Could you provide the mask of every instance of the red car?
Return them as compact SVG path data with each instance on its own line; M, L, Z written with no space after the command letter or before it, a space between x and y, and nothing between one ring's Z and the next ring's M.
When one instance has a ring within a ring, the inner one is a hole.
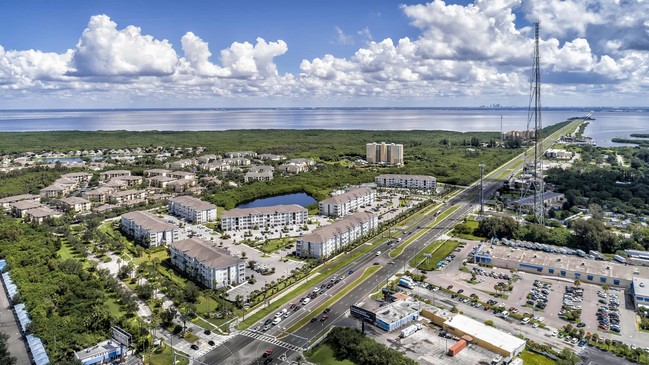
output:
M486 306L482 309L485 311L487 311L491 309L491 307L490 306Z
M329 317L327 315L323 315L320 320L322 322L326 321Z
M273 351L274 350L267 350L263 353L262 357L266 358L267 357L271 355L272 355Z

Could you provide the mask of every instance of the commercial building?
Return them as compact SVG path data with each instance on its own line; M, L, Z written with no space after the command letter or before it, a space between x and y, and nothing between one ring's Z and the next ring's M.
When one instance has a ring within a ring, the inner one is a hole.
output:
M404 163L403 154L403 144L393 144L395 143L387 144L384 142L380 143L368 143L366 146L366 152L367 162L372 164L401 165Z
M518 355L525 349L526 341L466 316L459 314L447 320L443 324L443 328L450 333L459 337L470 336L470 342L502 356L506 358L510 358Z
M565 150L559 149L549 149L545 152L545 156L549 158L560 159L570 160L573 156L573 152Z
M319 203L319 213L322 215L340 217L353 212L361 207L374 203L376 197L376 193L374 190L367 188L357 188L336 196L324 200Z
M375 313L376 316L375 325L387 331L392 331L418 319L420 312L420 302L413 298L408 298L394 302L379 308Z
M215 205L190 196L179 196L168 200L168 210L170 214L183 218L192 223L203 223L216 220L217 216L217 209Z
M120 228L125 234L131 237L137 242L147 247L152 247L162 245L170 244L179 239L179 228L147 212L141 211L135 211L121 215Z
M645 309L649 309L649 279L645 278L640 278L634 277L631 284L631 290L633 294L634 300L636 304L636 308L645 307Z
M296 254L301 257L326 258L342 250L351 243L367 235L378 227L378 217L372 214L364 212L357 212L357 213L326 226L318 228L310 234L300 237L296 242Z
M417 175L384 174L375 177L375 182L379 187L400 188L419 189L432 190L436 189L436 178L431 176Z
M192 278L209 288L219 288L231 285L236 285L245 281L245 262L232 256L225 250L211 246L210 243L197 238L190 238L172 243L170 247L170 259L173 265L190 276Z
M67 211L78 212L82 212L91 210L91 203L89 200L79 197L69 197L67 198L63 198L59 199L60 204L63 209Z
M222 213L221 220L221 228L225 231L250 229L268 227L273 227L293 225L302 225L306 223L308 218L308 210L300 205L292 204L294 205L283 205L263 207L234 209Z
M635 266L619 263L615 261L606 261L570 254L560 254L520 248L515 248L498 245L481 244L477 248L473 258L474 262L487 264L506 269L524 271L542 275L550 275L588 283L630 288L634 278L649 278L649 267L643 266ZM572 253L566 249L565 252Z
M75 358L79 360L84 365L107 364L111 364L120 359L123 353L123 347L118 343L112 340L107 340L97 344L97 345L75 352Z
M543 203L546 208L554 204L559 204L563 203L564 199L564 194L553 192L545 192L541 195L540 193L537 197L538 200L542 199ZM513 204L513 206L518 209L519 208L524 211L532 211L534 207L534 196L530 196L516 200Z

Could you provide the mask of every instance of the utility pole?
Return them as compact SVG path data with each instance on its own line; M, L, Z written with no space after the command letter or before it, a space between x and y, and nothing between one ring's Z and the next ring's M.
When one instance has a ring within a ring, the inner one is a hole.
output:
M483 180L485 164L479 164L480 170L480 218L484 218L484 193Z
M544 224L544 205L543 192L544 188L543 179L543 154L542 139L541 100L540 60L539 42L540 34L540 23L535 23L535 40L534 63L534 85L533 89L534 97L534 137L535 141L534 148L534 170L533 177L534 189L533 193L534 205L534 215L536 223Z

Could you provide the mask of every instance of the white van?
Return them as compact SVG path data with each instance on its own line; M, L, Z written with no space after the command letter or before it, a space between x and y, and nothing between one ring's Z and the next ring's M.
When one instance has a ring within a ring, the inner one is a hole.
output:
M381 251L377 251L376 256L380 256L382 252Z

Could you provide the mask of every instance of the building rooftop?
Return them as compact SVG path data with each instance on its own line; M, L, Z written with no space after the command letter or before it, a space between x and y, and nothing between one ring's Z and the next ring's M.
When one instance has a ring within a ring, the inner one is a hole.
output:
M577 271L583 274L603 275L613 278L617 278L631 280L635 277L649 277L649 267L626 265L613 261L594 260L587 257L580 257L576 255L559 254L520 248L515 248L503 246L491 245L486 247L493 258L505 259L513 262L550 268Z
M444 322L444 325L450 327L457 329L471 336L476 339L489 343L508 352L513 353L522 346L526 345L526 341L515 336L506 333L494 327L488 326L483 323L466 316L459 314Z
M312 233L304 236L299 240L306 242L323 242L352 229L353 228L371 220L374 216L373 214L364 212L357 212L355 213L324 227L317 228Z
M99 174L125 174L130 175L131 172L127 170L109 170L107 171L102 172Z
M544 192L543 195L543 201L546 202L556 198L562 197L563 195L564 194L553 192ZM517 200L514 204L521 205L530 205L534 203L534 196L530 196Z
M177 178L166 176L159 175L149 178L149 180L154 181L165 182L169 182L177 180Z
M31 200L21 200L11 204L15 209L20 210L34 209L35 208L40 207L43 205L41 203Z
M111 196L115 197L119 197L128 196L134 194L141 194L145 192L142 190L136 190L130 189L128 190L120 191L112 193Z
M196 210L207 210L216 209L215 205L190 196L178 196L169 200L175 203L192 208Z
M12 203L24 200L29 200L39 198L41 197L37 195L27 194L21 194L23 195L19 195L11 196L0 199L0 203Z
M107 340L102 342L101 342L94 346L75 352L75 357L83 362L85 360L93 359L93 358L116 352L121 352L120 344L112 340Z
M58 199L62 202L69 205L82 204L90 203L88 200L80 197L66 197L68 198L64 198Z
M236 208L222 213L222 219L224 218L239 217L253 215L272 215L278 213L285 213L304 212L308 210L300 205L294 204L289 205L280 205L263 207L245 208Z
M172 243L172 247L196 259L205 265L215 269L227 267L239 264L242 260L232 256L226 250L214 247L210 243L199 238L190 238Z
M336 196L326 199L320 202L320 204L340 204L345 203L363 196L369 195L373 191L368 188L357 188Z
M124 219L132 220L136 224L144 228L144 229L156 232L165 231L169 231L178 229L179 228L175 225L168 223L161 219L147 212L143 211L136 211L132 212L126 213L121 216Z
M149 169L144 171L145 174L167 174L171 172L170 170L164 169Z
M57 213L53 210L47 207L43 206L32 209L30 209L25 213L29 216L30 216L34 218L42 218L49 217L57 215Z
M379 308L375 313L376 315L376 319L381 321L387 324L390 324L400 320L405 317L410 315L414 313L418 313L420 309L420 305L419 301L413 298L398 301Z
M382 179L388 179L395 178L407 180L409 179L426 180L436 180L436 178L432 176L426 175L412 175L392 174L382 174L378 176L375 178Z
M636 296L649 297L649 280L648 278L644 278L634 277L633 280L633 290Z

